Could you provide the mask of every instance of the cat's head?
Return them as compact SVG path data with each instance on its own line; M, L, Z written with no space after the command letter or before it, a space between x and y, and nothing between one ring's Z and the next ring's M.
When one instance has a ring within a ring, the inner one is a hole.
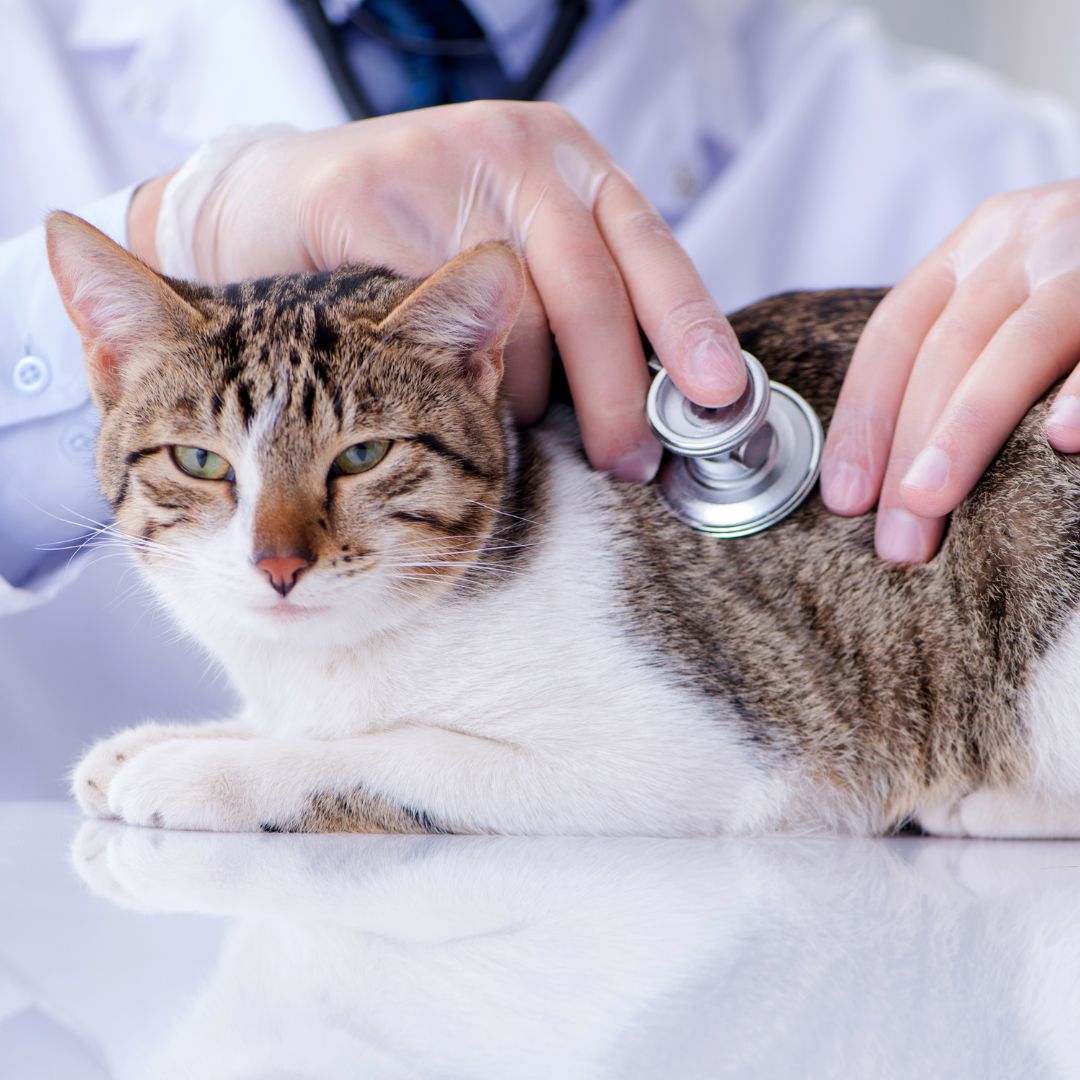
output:
M162 278L78 217L56 212L46 226L51 266L67 310L82 336L91 390L102 416L97 458L102 489L157 590L185 625L245 628L259 634L347 641L397 622L452 590L474 567L494 532L509 470L507 431L499 398L503 346L520 307L524 284L521 262L508 246L490 243L461 255L421 283L381 269L357 266L210 288Z

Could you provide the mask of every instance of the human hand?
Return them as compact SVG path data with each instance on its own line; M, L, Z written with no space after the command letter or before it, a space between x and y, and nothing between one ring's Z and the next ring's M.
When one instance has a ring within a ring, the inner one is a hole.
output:
M1080 308L1075 299L1080 280L1080 181L1068 181L988 199L972 216L885 297L862 332L827 436L821 483L824 502L834 512L847 515L866 513L877 503L876 548L880 557L899 564L927 561L938 548L948 514L965 498L1028 410L1057 380L1072 372L1056 397L1045 427L1051 446L1064 453L1080 452L1080 350Z
M662 451L645 422L644 403L649 379L637 326L641 326L676 384L694 400L713 407L734 401L745 385L745 369L734 334L666 224L609 156L565 110L547 103L477 102L372 119L318 132L276 136L250 145L225 169L201 206L195 229L195 263L203 280L221 282L284 272L331 268L345 262L375 262L414 276L427 275L460 251L488 239L509 239L525 256L529 274L525 305L507 346L505 387L519 423L537 420L547 405L553 332L562 356L590 461L622 479L648 480L655 473ZM142 188L131 210L131 239L134 252L156 266L151 230L162 181Z

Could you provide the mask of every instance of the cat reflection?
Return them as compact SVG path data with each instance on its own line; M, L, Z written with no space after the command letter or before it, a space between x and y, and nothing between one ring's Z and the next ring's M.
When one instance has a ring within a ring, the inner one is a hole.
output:
M256 836L155 833L108 823L89 823L77 838L73 860L88 887L118 904L152 913L191 912L232 919L216 969L155 1057L151 1080L285 1080L372 1077L551 1078L843 1075L1076 1076L1080 1060L1074 1021L1080 1003L1080 928L1073 916L1076 875L1060 845L781 840L766 841Z

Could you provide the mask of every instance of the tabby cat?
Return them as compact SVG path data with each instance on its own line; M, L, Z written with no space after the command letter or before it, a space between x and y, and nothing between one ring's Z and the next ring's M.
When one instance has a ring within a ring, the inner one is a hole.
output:
M74 771L73 791L87 814L177 829L624 834L699 834L822 829L880 833L912 821L936 833L1005 836L1080 834L1080 459L1053 453L1041 432L1045 400L1030 413L953 520L941 552L928 566L894 567L874 557L872 518L839 519L816 499L762 535L720 542L676 522L652 487L617 483L587 467L570 412L557 407L537 429L516 432L499 397L502 349L523 297L523 268L510 247L492 242L457 257L423 282L364 265L213 287L161 278L77 217L54 213L48 223L49 254L61 295L83 339L92 392L102 414L98 471L121 533L172 616L226 669L246 705L237 717L196 725L143 724L96 744ZM827 424L851 348L881 292L848 290L770 298L733 317L741 343L811 402Z

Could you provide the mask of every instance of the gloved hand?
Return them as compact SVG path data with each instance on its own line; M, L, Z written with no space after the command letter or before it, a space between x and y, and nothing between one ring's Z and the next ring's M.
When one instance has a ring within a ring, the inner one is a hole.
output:
M1075 297L1080 283L1080 181L1068 181L990 199L885 297L864 329L842 390L826 442L821 484L826 506L840 514L861 514L878 504L876 543L878 554L891 562L912 563L928 560L938 548L947 515L961 502L1030 407L1055 381L1072 371L1056 398L1045 428L1051 445L1066 454L1080 451L1080 309Z
M726 405L742 392L746 374L735 336L663 220L605 152L564 109L546 103L478 102L385 116L319 132L280 135L247 146L222 172L198 212L193 253L200 278L215 282L307 269L327 269L348 261L382 263L409 275L427 275L456 253L485 239L509 239L525 255L530 278L524 310L508 343L506 385L518 421L537 420L547 405L552 331L565 365L588 456L594 465L624 479L649 480L662 454L643 417L648 378L635 316L678 386L692 398L707 405ZM152 235L161 182L143 187L131 208L131 240L134 251L156 266Z

